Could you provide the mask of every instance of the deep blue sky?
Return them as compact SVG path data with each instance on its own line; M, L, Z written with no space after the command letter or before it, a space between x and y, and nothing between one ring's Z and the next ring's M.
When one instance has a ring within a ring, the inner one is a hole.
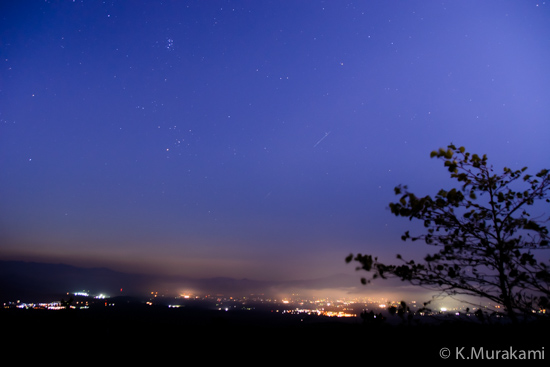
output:
M450 183L441 162L429 158L430 151L454 142L476 153L487 153L496 168L528 166L535 171L549 166L550 150L550 4L539 0L380 1L12 1L3 1L0 10L0 256L5 259L44 260L138 272L168 272L194 276L228 276L267 279L308 278L355 270L343 260L351 252L368 252L391 260L395 253L424 254L425 249L407 248L399 236L414 224L392 216L387 208L397 184L406 184L419 195L432 194Z

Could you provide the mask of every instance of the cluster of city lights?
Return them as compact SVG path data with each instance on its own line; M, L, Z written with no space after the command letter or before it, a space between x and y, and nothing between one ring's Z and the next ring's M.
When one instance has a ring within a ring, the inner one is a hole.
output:
M301 314L312 315L332 317L357 317L357 315L355 314L349 313L342 311L330 311L320 310L302 309L296 308L298 309L290 310L285 310L281 313L286 314Z

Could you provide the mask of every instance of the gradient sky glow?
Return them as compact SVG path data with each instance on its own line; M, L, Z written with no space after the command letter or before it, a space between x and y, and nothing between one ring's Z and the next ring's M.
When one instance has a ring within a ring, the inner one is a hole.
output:
M424 255L425 249L407 247L399 238L404 230L420 228L404 219L393 217L387 208L396 185L405 184L420 195L433 194L450 183L441 162L429 158L429 152L452 142L476 153L486 153L496 168L528 166L533 172L550 167L550 3L535 0L387 1L13 1L0 4L0 257L109 267L130 272L164 272L195 276L223 276L274 279L309 278L355 270L343 260L351 252L366 252L392 259L396 253Z

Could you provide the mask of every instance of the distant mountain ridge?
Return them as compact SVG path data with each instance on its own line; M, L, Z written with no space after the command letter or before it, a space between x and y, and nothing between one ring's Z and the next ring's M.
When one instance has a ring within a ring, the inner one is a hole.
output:
M104 293L111 296L118 295L145 296L152 291L167 292L176 292L184 290L236 296L254 294L277 294L290 290L317 290L331 288L343 289L358 285L358 278L342 274L320 279L273 282L221 277L194 279L179 277L157 276L121 273L104 267L92 268L84 268L63 264L57 264L19 261L0 261L0 302L7 302L19 300L23 302L50 301L59 300L69 292L82 291L89 291L93 294Z
M71 292L87 290L94 290L98 292L113 292L118 288L128 287L128 291L132 291L139 284L143 281L142 276L121 273L105 268L82 268L64 264L57 264L17 261L0 261L0 300L4 302L30 298L34 301L45 299L44 301L59 300L59 296Z

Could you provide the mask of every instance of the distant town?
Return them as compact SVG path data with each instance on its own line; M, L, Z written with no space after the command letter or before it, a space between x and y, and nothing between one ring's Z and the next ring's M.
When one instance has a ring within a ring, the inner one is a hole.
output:
M199 308L214 311L224 312L245 311L262 311L284 315L302 315L335 318L365 318L365 314L370 314L372 318L380 317L389 318L393 316L397 318L404 313L417 316L434 316L443 317L447 316L472 317L480 310L490 313L499 310L499 306L489 305L475 307L463 304L445 307L443 302L435 308L416 301L407 301L384 299L360 298L338 299L320 298L310 299L304 298L299 295L293 295L276 299L260 294L254 294L244 297L236 297L224 295L210 295L182 294L175 297L168 297L153 291L143 298L133 298L121 296L111 296L103 294L93 294L88 291L67 292L65 297L56 302L24 302L16 301L3 303L3 307L9 309L36 309L51 310L103 308L110 307L115 308L124 306L130 303L153 307L178 308Z

